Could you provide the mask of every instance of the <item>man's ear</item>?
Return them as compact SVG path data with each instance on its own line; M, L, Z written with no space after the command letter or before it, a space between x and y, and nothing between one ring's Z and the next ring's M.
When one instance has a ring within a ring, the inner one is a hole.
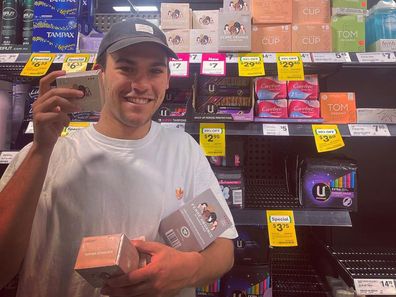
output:
M102 70L102 73L104 69L103 68L100 64L95 63L92 68L92 70L100 70L98 69Z

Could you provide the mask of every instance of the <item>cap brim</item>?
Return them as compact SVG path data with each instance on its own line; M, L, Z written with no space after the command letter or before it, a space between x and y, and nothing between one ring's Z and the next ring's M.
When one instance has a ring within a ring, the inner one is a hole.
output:
M119 50L129 46L141 43L148 42L155 43L161 46L166 52L168 57L178 59L178 57L176 53L163 43L159 41L156 39L148 37L134 37L132 38L126 38L118 41L114 43L107 48L107 52L111 54L112 53Z

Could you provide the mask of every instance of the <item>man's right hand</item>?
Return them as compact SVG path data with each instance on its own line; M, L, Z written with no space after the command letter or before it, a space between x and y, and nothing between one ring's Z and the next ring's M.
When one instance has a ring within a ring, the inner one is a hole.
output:
M61 133L64 127L68 126L70 120L68 113L79 111L79 107L75 101L84 96L83 92L70 88L51 88L51 84L60 76L65 75L65 71L60 70L52 72L41 79L39 87L39 96L33 105L33 114L34 136L33 144L40 149L52 149Z

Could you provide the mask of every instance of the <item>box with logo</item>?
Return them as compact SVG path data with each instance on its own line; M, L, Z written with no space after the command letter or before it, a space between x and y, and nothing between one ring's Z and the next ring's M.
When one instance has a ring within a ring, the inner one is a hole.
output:
M299 168L299 198L302 205L307 208L337 208L346 209L353 211L357 211L357 165L355 161L343 159L319 159L309 158L301 161Z
M219 24L218 28L219 40L218 48L220 52L251 52L251 14L246 12L224 12L219 12Z
M277 100L258 100L256 106L256 115L257 117L268 118L288 118L288 108L287 99L279 99Z
M320 118L320 102L317 100L303 100L289 99L288 102L288 109L289 117L292 118Z
M394 108L357 108L357 122L360 123L371 123L378 124L382 123L387 124L396 124L396 109Z
M262 226L252 226L238 225L237 228L238 233L238 237L234 241L234 246L235 260L236 264L249 265L261 265L269 263L269 251L268 232L266 227Z
M277 24L271 25L252 25L252 52L291 52L291 25L287 24Z
M192 16L190 13L190 7L188 3L161 3L161 29L165 30L172 29L190 29L191 18Z
M287 85L286 81L279 81L277 77L273 76L268 76L255 79L255 91L256 95L259 100L270 100L285 99L287 96Z
M332 3L332 15L349 15L353 14L360 15L366 15L367 13L367 1L365 0L333 0Z
M75 99L75 101L80 107L82 111L92 112L93 111L100 112L104 102L103 86L102 85L100 75L101 70L92 70L83 72L70 73L56 78L57 87L78 89L84 93L84 97Z
M292 27L292 52L331 52L332 50L331 29L329 24L294 24Z
M77 48L78 32L77 22L76 19L35 19L33 23L32 52L42 52L65 53L75 53Z
M293 0L293 23L297 24L308 23L312 24L317 23L321 24L330 22L330 0Z
M103 287L105 282L108 278L121 275L137 269L139 266L139 254L137 250L130 242L125 234L116 234L110 235L88 237L83 238L80 247L74 269L95 288L99 288Z
M190 51L190 29L178 29L176 30L171 30L164 32L169 46L174 52L179 53L189 53Z
M251 12L251 5L252 0L224 0L223 3L223 8L225 11L234 12Z
M395 52L396 50L396 39L380 39L370 45L369 44L368 50L371 51L375 52L382 51L390 51Z
M218 35L217 30L213 29L191 29L190 32L190 52L207 53L214 53L218 51Z
M220 185L225 200L230 208L243 208L244 204L244 184L241 169L235 168L217 168L213 168L216 177Z
M325 123L339 124L356 123L356 110L355 93L351 92L321 92L320 95L321 117L323 118Z
M180 209L166 217L160 222L159 233L164 239L167 244L181 251L200 251L204 249L226 230L233 225L211 189L208 189L184 205Z
M365 16L361 15L346 15L344 16L333 16L331 24L332 29L333 43L333 51L340 52L365 52Z
M244 77L217 77L199 76L197 84L197 88L199 95L212 96L251 96L251 79Z
M288 24L292 23L292 0L252 0L252 12L253 24Z
M318 76L315 74L311 75L305 75L303 81L287 81L288 98L293 99L313 100L317 100L319 97L319 89Z
M74 18L78 17L79 13L79 8L80 0L66 0L68 1L60 0L42 0L34 2L34 18L39 19L43 18L50 19L55 19Z
M193 10L193 29L210 29L217 30L218 26L218 21L219 11L217 10Z

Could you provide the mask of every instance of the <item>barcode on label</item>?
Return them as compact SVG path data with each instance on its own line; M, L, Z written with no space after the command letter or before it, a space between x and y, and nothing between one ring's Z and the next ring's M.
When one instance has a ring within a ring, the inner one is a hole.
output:
M236 205L240 205L241 207L242 203L242 190L240 189L238 190L234 190L232 191L233 197L233 204Z
M168 241L173 248L177 249L177 248L181 247L181 243L177 236L176 235L173 229L171 229L165 233L165 235L168 240Z

